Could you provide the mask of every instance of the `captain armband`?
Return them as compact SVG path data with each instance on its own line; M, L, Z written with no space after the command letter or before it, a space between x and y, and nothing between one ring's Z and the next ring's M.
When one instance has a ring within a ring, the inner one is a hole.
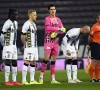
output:
M22 32L21 31L21 35L26 35L26 33Z
M66 35L67 38L70 39L69 35Z
M1 34L5 34L7 33L2 31Z

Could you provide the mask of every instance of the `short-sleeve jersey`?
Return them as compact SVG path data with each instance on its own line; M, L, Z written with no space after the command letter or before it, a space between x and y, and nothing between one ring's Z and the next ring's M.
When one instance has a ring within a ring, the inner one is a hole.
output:
M65 40L64 39L62 43L68 42L66 44L74 45L73 44L76 45L77 44L77 42L80 38L81 37L80 28L73 28L71 29L66 33L66 35L62 38L65 39ZM67 41L65 41L66 39ZM64 42L65 41L65 42Z
M100 24L99 23L95 23L92 27L90 33L90 34L92 37L92 42L94 42L100 44Z
M4 45L6 46L11 45L15 45L16 43L17 37L17 33L18 25L17 21L12 22L9 18L4 24L2 30L2 31L5 35L4 36Z
M25 47L37 47L37 28L35 23L31 23L30 21L26 21L23 26L22 29L22 33L26 35L26 40Z

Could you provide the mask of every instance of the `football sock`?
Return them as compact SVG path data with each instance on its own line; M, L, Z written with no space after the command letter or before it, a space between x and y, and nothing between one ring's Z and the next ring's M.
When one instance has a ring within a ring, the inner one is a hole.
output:
M30 81L34 81L35 71L35 65L31 65L30 63Z

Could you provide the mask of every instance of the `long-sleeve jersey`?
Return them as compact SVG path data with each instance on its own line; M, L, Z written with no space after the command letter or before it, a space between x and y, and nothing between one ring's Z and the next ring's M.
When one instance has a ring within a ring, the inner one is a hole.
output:
M52 39L50 36L51 33L54 32L58 32L58 29L63 27L63 25L60 19L61 18L55 17L56 18L51 18L51 16L47 16L45 19L45 23L44 21L45 25L45 32L44 43L54 43L58 44L59 38L59 36L57 36L57 37Z

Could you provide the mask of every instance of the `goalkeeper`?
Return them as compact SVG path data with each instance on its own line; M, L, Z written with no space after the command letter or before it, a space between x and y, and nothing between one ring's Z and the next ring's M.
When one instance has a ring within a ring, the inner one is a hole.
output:
M89 26L85 26L81 28L74 28L69 30L64 37L61 45L61 48L66 59L66 70L68 79L68 83L76 83L79 82L77 83L83 82L78 79L77 78L77 62L78 48L80 38L84 35L89 33L90 29L90 27ZM71 78L71 72L72 70L73 76L73 78ZM71 70L71 65L72 65L72 69Z
M55 66L56 58L58 54L58 47L59 47L58 43L59 39L59 35L57 34L65 33L66 31L66 30L63 26L62 22L61 22L60 18L56 17L56 9L55 5L52 4L48 6L48 10L50 14L50 15L46 17L44 23L45 21L44 25L45 23L45 30L44 45L44 60L43 60L41 69L40 74L39 81L42 85L43 83L43 76L47 66L48 60L49 62L50 54L51 56L51 62L50 66L51 76L51 83L56 84L54 83L58 84L61 82L56 81L55 76Z

